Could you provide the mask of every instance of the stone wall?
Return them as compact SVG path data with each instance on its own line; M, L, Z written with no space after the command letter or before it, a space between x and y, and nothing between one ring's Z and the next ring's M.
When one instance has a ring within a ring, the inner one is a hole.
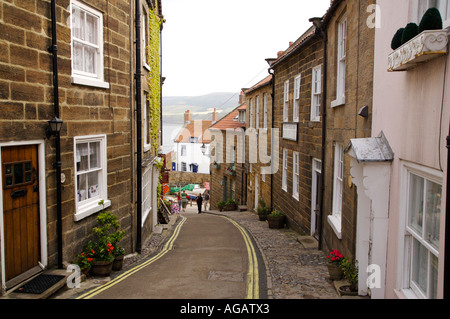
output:
M311 234L311 203L312 181L312 159L321 159L321 149L322 127L321 121L311 121L311 101L312 71L313 67L322 66L323 75L323 40L317 36L311 36L303 46L275 66L275 101L274 126L280 130L280 145L278 157L279 161L279 170L273 177L273 206L286 214L288 218L288 225L300 233ZM301 74L300 97L299 102L298 141L293 141L282 138L283 116L283 101L284 83L289 79L289 107L288 122L293 123L294 91L295 77ZM299 152L299 194L298 199L293 197L293 152ZM286 148L287 152L287 190L282 190L283 158L283 152Z

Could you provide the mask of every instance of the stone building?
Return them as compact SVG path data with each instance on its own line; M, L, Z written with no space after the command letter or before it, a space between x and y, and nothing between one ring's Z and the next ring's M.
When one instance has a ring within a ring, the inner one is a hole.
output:
M357 190L351 179L350 170L350 158L343 154L351 139L371 137L372 106L373 102L374 44L375 29L368 26L367 22L369 17L368 7L376 1L362 0L355 1L341 0L334 0L319 24L322 33L326 38L326 52L324 57L327 66L324 72L326 79L325 97L323 102L325 119L323 124L326 142L324 146L324 159L322 163L323 185L322 228L321 244L324 249L339 249L344 256L351 257L355 256L356 234Z
M320 218L318 218L322 154L321 149L322 125L323 55L323 39L313 25L283 52L279 52L277 59L268 60L274 77L274 90L275 94L273 115L274 119L273 127L279 129L280 138L279 145L279 169L273 176L273 206L287 215L289 226L299 232L318 237L319 233Z
M270 207L272 202L272 175L267 168L271 167L271 158L272 154L271 149L272 145L271 141L272 135L272 75L269 75L249 89L243 89L245 96L246 103L248 106L245 119L246 123L246 159L243 174L243 181L247 188L243 202L249 210L257 210L260 198L263 198L265 204Z
M0 212L0 269L2 292L44 268L60 267L72 262L90 236L98 212L103 208L97 203L104 199L105 208L115 214L126 234L122 243L127 253L136 251L149 235L154 224L155 205L150 205L150 199L156 192L157 183L144 183L139 190L136 176L139 167L155 163L159 141L160 60L159 43L162 22L161 1L142 0L138 11L130 1L88 1L68 0L58 1L30 0L11 2L2 1L0 6L0 150L2 185ZM52 118L55 125L62 119L61 132L51 132L49 122ZM141 196L142 215L138 216L136 201ZM148 81L150 69L158 75L152 81ZM153 207L153 212L145 211L145 207ZM152 63L146 53L153 54ZM140 110L139 117L135 117L136 110ZM142 136L142 143L135 142ZM139 144L142 148L136 153ZM136 73L140 81L135 80Z
M237 204L241 204L243 195L245 188L243 171L245 146L245 114L246 104L240 99L241 104L228 114L209 127L208 131L211 137L210 194L210 205L211 209L217 209L217 203L223 201L234 199Z

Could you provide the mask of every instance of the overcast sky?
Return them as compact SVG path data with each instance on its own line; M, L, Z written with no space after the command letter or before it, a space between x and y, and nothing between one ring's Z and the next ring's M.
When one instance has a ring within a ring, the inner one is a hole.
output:
M268 75L266 59L276 57L277 52L287 49L290 41L296 41L311 25L308 18L323 16L330 4L330 0L168 0L162 0L163 14L166 20L162 34L163 54L163 67L162 72L166 79L163 89L163 96L194 96L217 92L238 92L242 88L251 86Z

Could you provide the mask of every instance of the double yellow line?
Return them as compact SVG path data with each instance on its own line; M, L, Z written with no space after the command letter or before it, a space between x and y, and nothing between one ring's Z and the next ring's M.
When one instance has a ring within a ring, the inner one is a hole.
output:
M156 261L162 257L172 249L175 241L178 237L181 228L185 222L187 218L180 215L182 220L176 227L172 235L165 245L163 249L156 255L148 260L138 265L123 273L119 276L110 281L106 284L96 288L76 298L77 299L89 299L112 287L117 284L124 280L128 277Z
M259 270L258 261L254 246L247 232L243 227L233 220L227 217L221 216L231 222L241 233L244 239L247 248L249 265L248 264L247 281L247 292L246 299L259 299Z

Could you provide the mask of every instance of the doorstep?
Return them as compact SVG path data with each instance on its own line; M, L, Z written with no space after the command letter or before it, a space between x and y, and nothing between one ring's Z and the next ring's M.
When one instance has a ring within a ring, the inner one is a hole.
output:
M0 297L0 299L23 299L27 300L40 299L47 299L58 291L65 286L68 278L72 272L68 272L64 269L54 269L50 270L46 270L19 284L11 290L6 292L5 296ZM59 275L65 277L40 294L24 293L19 293L15 291L25 284L38 276L43 274L44 275Z

